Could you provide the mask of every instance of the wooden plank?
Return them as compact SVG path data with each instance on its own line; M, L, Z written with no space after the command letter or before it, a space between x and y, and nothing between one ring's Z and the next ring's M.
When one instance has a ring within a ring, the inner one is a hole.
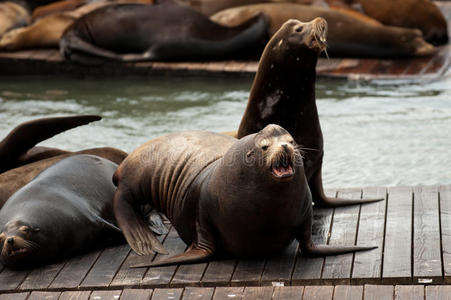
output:
M51 292L37 291L33 291L27 299L28 300L43 300L41 299L50 300L58 300L60 296L61 292Z
M440 286L426 286L426 300L451 300L451 286L447 286L444 285Z
M424 300L424 286L422 285L412 285L408 286L402 285L398 285L396 286L395 287L395 300Z
M153 294L151 300L169 300L167 299L173 300L177 300L181 299L181 294L182 296L183 289L157 289L159 288L155 289Z
M204 287L206 288L194 287L186 287L184 290L182 300L211 300L214 292L214 288L210 288Z
M108 287L114 277L118 271L119 268L127 256L131 248L127 244L116 247L112 247L105 249L99 257L94 265L80 286L83 287Z
M234 273L232 277L231 284L232 286L236 286L243 285L243 281L246 286L256 286L260 285L261 276L264 268L265 262L264 260L248 260L239 260Z
M237 261L233 259L229 260L213 261L209 263L204 275L201 281L201 286L213 286L228 285L232 277Z
M295 263L296 256L298 251L298 243L295 239L289 246L285 248L282 252L267 260L261 280L261 285L272 285L275 283L281 283L284 285L290 285L291 277Z
M274 290L273 296L273 300L301 300L303 296L304 288L305 287L299 286L289 286L285 287L275 287Z
M59 262L59 263L48 265L31 271L25 279L19 288L20 289L27 290L44 289L48 287L52 282L60 271L64 266L66 262Z
M411 64L409 65L403 74L404 75L417 75L419 74L431 63L432 57L428 56L426 57L418 57L411 60Z
M92 300L115 300L119 299L122 291L120 290L101 290L97 291L93 291L89 299Z
M272 299L273 291L274 287L246 287L243 295L242 300L270 300Z
M331 300L333 295L334 287L332 286L306 286L304 290L303 300Z
M412 242L412 190L408 187L395 187L389 189L387 208L386 227L383 268L382 282L389 284L406 284L411 282L412 271L411 264Z
M386 300L393 299L393 295L394 291L393 290L393 286L383 285L365 285L364 288L364 300Z
M442 270L439 215L439 196L437 187L416 187L414 190L414 238L413 243L414 247L413 252L413 270L414 282L421 283L437 283L442 281Z
M150 299L153 291L152 289L124 289L121 295L120 300L146 300Z
M230 300L237 299L241 299L244 293L244 287L216 287L214 293L212 300L226 300L226 299Z
M440 202L440 219L441 227L442 249L443 260L444 278L445 283L451 283L451 184L446 186L440 186L439 190Z
M90 291L66 291L62 293L59 299L60 300L88 300L91 293Z
M29 293L25 292L23 293L18 293L4 294L0 294L0 300L24 300L28 297Z
M292 277L292 285L313 284L317 284L321 283L321 274L324 262L324 257L310 258L300 255L298 255ZM313 242L317 244L327 244L330 231L330 227L333 214L333 209L329 208L314 208L313 211L312 236ZM327 196L334 196L336 195L335 191L328 191Z
M355 257L353 266L353 270L351 282L355 284L372 283L380 283L381 279L382 258L385 222L386 200L378 202L362 205L360 215L357 245L374 245L379 247L370 251L364 251L355 253ZM363 188L363 198L386 198L386 188Z
M65 266L57 276L50 286L52 288L73 288L78 287L81 282L84 278L99 255L101 251L96 251L82 256L78 256L68 260Z
M202 277L208 264L206 263L197 263L199 264L180 265L170 283L171 288L172 287L197 286L199 286Z
M337 285L339 286L335 286L333 300L349 300L362 299L363 293L363 286L353 286L345 285L347 286L341 285Z
M357 229L359 215L360 205L353 205L351 206L341 207L335 208L329 245L355 245ZM353 253L326 257L322 275L323 282L327 284L335 283L349 283L350 281L353 259ZM354 189L343 192L338 192L338 197L354 199L361 199L361 189Z
M13 270L6 268L0 273L0 291L2 291L15 290L22 282L25 279L29 272L28 270Z

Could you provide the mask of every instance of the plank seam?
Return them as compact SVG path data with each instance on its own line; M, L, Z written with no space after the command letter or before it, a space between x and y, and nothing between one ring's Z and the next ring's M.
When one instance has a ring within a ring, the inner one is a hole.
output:
M443 250L442 231L442 227L441 208L441 186L439 186L438 191L438 209L439 225L440 245L441 266L442 276L442 282L445 282L445 278L444 259Z
M292 277L294 274L295 268L298 261L298 257L300 254L300 244L298 240L297 250L296 248L296 250L293 264L292 265L290 274L289 279L289 284L291 287L292 283Z
M413 276L414 278L414 260L415 236L415 193L414 189L411 189L411 200L412 204L411 213L411 222L412 226L411 233L411 258L410 256L411 264L411 279L412 283L414 281ZM423 187L420 187L420 194L423 189Z
M357 245L359 231L360 221L361 216L362 204L359 204L359 209L355 236L354 245ZM353 255L351 265L350 275L349 279L351 283L352 279L354 267L356 252L354 252ZM360 193L360 199L364 198L363 197L363 191L361 188Z
M380 281L382 282L383 276L384 272L383 274L384 268L383 270L385 255L385 247L386 239L387 221L388 209L389 195L389 191L387 188L385 194L385 206L384 225L383 238L381 256L381 262Z
M326 242L326 245L329 245L332 232L332 228L334 220L335 212L335 208L333 208L332 214L329 226L328 235ZM323 279L323 275L325 266L325 260L326 258L324 256L321 270L321 274L320 278L321 280ZM335 191L335 193L334 197L337 198L338 194L338 191Z
M122 262L118 268L117 269L109 284L108 283L108 287L110 287L116 277L121 269L122 269L122 267L129 256L132 250L130 249L132 248L130 248L127 254L124 258Z

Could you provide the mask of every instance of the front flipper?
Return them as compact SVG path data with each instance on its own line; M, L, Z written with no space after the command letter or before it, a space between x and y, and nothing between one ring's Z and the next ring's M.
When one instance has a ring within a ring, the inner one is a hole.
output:
M360 251L372 250L379 247L375 246L343 246L321 245L315 245L312 240L312 236L311 232L312 228L312 219L310 215L307 220L299 227L296 233L296 238L299 242L301 251L302 254L308 256L323 256L336 255Z
M384 198L359 199L334 198L328 197L324 194L322 179L322 171L320 167L312 176L308 183L312 194L313 202L315 203L315 207L331 208L336 207L346 206L360 204L376 202L384 200Z
M176 255L166 259L149 263L143 263L131 266L131 268L150 267L162 266L182 264L190 264L204 262L208 261L213 255L212 251L205 249L199 248L195 246L190 246L187 251L181 254Z
M169 232L162 219L158 211L154 209L153 209L146 216L149 222L149 228L155 233L159 235L167 234Z
M116 220L126 239L131 248L139 255L149 255L155 252L166 254L168 253L162 244L155 236L146 222L142 214L141 214L131 205L133 198L130 192L119 186L115 193L113 201L113 207Z

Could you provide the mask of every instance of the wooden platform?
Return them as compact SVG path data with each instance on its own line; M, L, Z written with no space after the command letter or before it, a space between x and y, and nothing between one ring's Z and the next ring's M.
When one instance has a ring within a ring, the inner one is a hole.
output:
M414 285L423 284L432 285L447 284L451 282L451 185L441 186L348 189L328 192L329 194L356 198L365 197L386 197L384 202L331 209L315 209L314 224L314 240L318 243L358 245L375 245L380 248L371 251L321 258L308 258L298 255L298 243L294 242L277 256L266 260L229 260L190 265L131 269L130 265L143 261L143 257L137 256L125 245L100 250L62 262L32 270L14 271L0 266L0 292L12 293L38 291L55 292L70 291L88 291L108 290L101 293L129 293L129 288L152 289L161 288L210 287L241 287L262 286L297 286L298 290L305 286L330 286L319 288L311 287L307 289L323 289L329 292L334 289L331 285L345 285L384 284L393 290L393 285L410 284ZM160 238L171 254L183 252L186 247L172 227L168 234ZM205 289L209 296L201 299L210 299L214 289ZM152 259L161 259L161 254ZM152 293L144 290L138 293ZM257 291L269 291L271 288Z
M258 66L258 61L230 61L208 62L181 62L175 63L153 62L129 63L123 64L115 62L111 62L98 66L86 66L66 61L62 58L56 49L49 50L35 50L12 52L0 52L0 76L25 75L57 75L64 74L80 76L151 76L155 75L172 76L215 76L219 77L234 76L254 76ZM438 48L438 52L432 56L419 58L385 59L320 58L317 67L317 73L319 77L328 77L354 79L396 79L419 80L440 78L451 66L451 45L449 44ZM436 2L442 10L448 21L451 34L451 2Z

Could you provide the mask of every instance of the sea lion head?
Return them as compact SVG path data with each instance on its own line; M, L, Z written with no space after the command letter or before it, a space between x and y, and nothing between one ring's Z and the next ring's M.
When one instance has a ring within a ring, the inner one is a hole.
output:
M39 243L40 239L39 228L18 220L13 220L6 223L0 234L0 262L7 266L16 266L29 260L29 258L34 257L40 248Z

